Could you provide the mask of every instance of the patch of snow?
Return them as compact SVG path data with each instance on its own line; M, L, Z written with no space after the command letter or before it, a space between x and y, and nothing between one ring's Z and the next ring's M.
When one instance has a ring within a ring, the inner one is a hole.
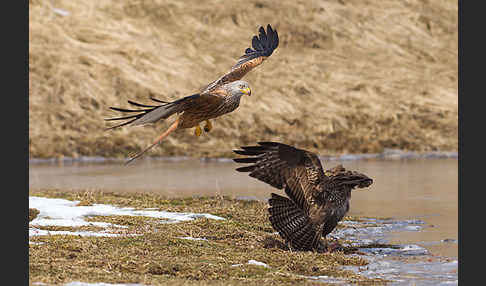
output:
M29 223L33 226L67 226L71 227L88 226L96 226L104 228L110 227L115 228L128 228L125 226L102 222L89 222L85 220L86 217L95 216L110 216L115 215L142 216L165 219L164 223L174 223L192 220L198 218L205 218L219 220L223 220L224 218L209 214L183 213L160 211L156 211L152 209L138 210L128 207L119 207L103 204L94 204L90 206L76 206L80 201L71 201L63 199L29 196L29 208L34 208L40 211L37 217ZM55 234L65 234L87 236L119 236L119 234L114 234L106 232L98 232L82 231L78 232L62 231L47 231L30 227L29 230L29 236Z
M403 245L398 248L360 248L360 251L366 253L372 254L389 255L424 255L428 254L428 251L424 248L417 245Z
M457 259L450 262L438 261L412 263L395 259L387 259L391 257L424 256L430 254L425 248L416 244L396 245L388 247L366 247L375 244L388 244L387 237L389 232L417 231L421 231L426 227L425 222L419 219L398 220L388 219L378 219L371 218L358 221L343 221L339 223L349 227L342 229L336 229L332 232L330 237L339 238L349 240L348 246L358 247L362 255L353 254L368 260L369 264L365 266L344 266L345 269L353 271L361 275L371 278L380 278L393 281L389 285L403 286L407 285L421 285L425 286L434 285L457 285ZM319 279L318 275L308 279L316 280L328 283L346 283L338 280ZM457 240L451 239L446 239L432 243L458 242ZM419 244L424 245L430 244L430 242Z
M416 219L410 220L395 220L385 219L387 220L379 219L369 218L358 222L356 221L343 221L338 223L349 227L347 228L336 228L329 235L338 239L343 239L355 241L359 244L364 240L373 240L374 243L386 243L384 239L388 232L411 231L419 231L423 229L423 227L416 224L426 224L421 220ZM369 225L375 225L375 224L379 226L366 226ZM353 243L352 246L358 246Z
M62 9L56 8L52 8L52 11L57 14L63 16L69 16L70 14L71 13L67 11Z
M422 229L422 227L421 226L417 226L409 225L411 226L406 226L404 229L404 230L409 231L418 231Z
M344 266L344 269L351 270L366 277L373 278L379 278L393 281L386 285L404 286L413 285L431 286L434 285L457 285L457 260L449 262L438 261L432 262L425 262L409 263L399 260L394 259L388 260L385 255L378 254L370 256L368 255L362 257L368 260L369 264L365 266ZM402 249L415 249L415 246L406 246Z
M266 268L270 268L268 267L270 266L265 263L254 260L249 260L247 263L247 264L261 266ZM236 267L243 266L243 264L235 264L231 265L231 267Z
M29 244L36 245L46 244L43 242L37 242L29 241Z
M103 222L88 222L81 218L69 218L65 219L59 218L55 218L48 217L50 218L37 218L30 223L35 222L32 224L39 226L63 226L72 227L89 226L93 226L105 228L109 227L124 228L129 228L126 226L119 225Z
M269 266L266 264L265 263L254 260L250 260L249 259L248 264L254 265L261 266L268 268Z
M179 239L194 240L198 240L207 241L207 240L206 238L202 238L186 237L178 237Z

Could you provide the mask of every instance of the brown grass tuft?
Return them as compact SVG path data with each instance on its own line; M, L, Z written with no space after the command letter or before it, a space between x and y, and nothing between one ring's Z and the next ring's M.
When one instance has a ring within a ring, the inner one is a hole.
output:
M38 212L40 211L34 208L29 208L29 222L35 219L40 212Z
M252 87L252 97L244 98L238 111L215 120L213 131L196 139L189 130L175 133L149 155L229 156L233 148L263 140L279 140L324 154L368 152L381 152L385 147L417 151L457 151L458 12L457 1L448 0L410 1L290 1L251 0L225 3L216 0L200 1L149 0L145 1L45 1L31 0L29 4L29 153L31 157L84 156L107 156L124 157L130 152L140 150L149 144L157 134L168 127L168 122L153 126L104 132L107 125L103 119L116 115L107 108L113 106L125 107L128 99L147 103L149 95L170 100L193 93L228 70L248 45L258 26L270 23L278 29L282 43L269 60L246 77Z

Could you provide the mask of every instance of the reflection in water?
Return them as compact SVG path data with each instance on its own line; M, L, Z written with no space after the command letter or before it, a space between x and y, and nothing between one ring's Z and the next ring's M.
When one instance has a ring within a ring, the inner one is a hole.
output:
M410 219L419 218L427 223L422 232L399 232L392 236L391 242L403 244L414 242L422 243L433 253L457 258L457 243L439 243L443 240L458 240L458 209L457 205L458 187L458 159L413 159L409 160L371 160L323 161L323 167L327 169L342 163L345 168L359 171L374 179L372 187L353 191L349 215L377 217L391 217L399 219ZM61 166L50 164L31 164L29 170L29 189L54 188L68 190L98 190L124 192L153 192L172 197L183 197L195 195L225 195L263 199L270 197L270 192L283 193L245 174L234 171L239 165L231 161L219 162L214 161L206 162L195 159L177 161L163 160L142 160L126 167L122 163L110 164L90 164L72 163Z

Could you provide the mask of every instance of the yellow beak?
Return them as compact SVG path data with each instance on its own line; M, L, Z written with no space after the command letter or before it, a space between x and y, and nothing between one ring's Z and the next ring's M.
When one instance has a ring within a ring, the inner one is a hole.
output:
M240 89L241 92L249 96L251 95L251 90L248 86L248 88L242 89Z

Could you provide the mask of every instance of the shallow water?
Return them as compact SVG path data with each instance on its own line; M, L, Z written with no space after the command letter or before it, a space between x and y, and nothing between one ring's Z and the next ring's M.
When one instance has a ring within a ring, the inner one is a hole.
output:
M327 169L341 163L347 168L362 172L374 179L373 186L353 193L349 215L389 218L400 220L421 220L420 231L415 229L392 231L387 238L390 243L405 245L415 244L426 248L431 254L457 258L458 220L457 198L458 194L458 159L442 158L443 159L369 160L323 160L323 167ZM89 189L122 192L153 192L172 197L183 197L195 195L227 195L244 198L267 199L271 192L282 193L250 177L245 173L239 173L233 170L241 165L228 160L220 161L206 161L194 159L180 160L152 160L139 161L127 166L120 163L97 163L30 164L29 173L29 189L57 188L64 190L84 190Z

